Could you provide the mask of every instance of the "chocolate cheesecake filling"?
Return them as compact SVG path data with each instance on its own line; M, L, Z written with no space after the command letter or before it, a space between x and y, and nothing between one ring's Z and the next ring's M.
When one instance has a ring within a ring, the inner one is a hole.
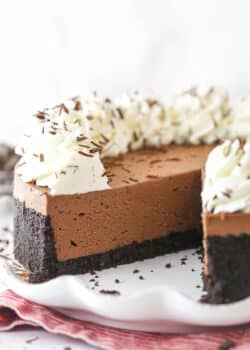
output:
M55 249L57 262L64 262L82 257L100 254L118 249L135 243L140 244L146 241L152 241L175 233L196 232L200 231L200 214L201 210L200 195L201 188L200 173L210 150L212 146L183 146L173 145L161 150L145 150L132 152L121 157L113 159L105 159L104 164L110 183L111 189L107 190L82 194L51 196L47 189L23 182L19 176L15 176L15 187L14 196L25 208L49 218Z

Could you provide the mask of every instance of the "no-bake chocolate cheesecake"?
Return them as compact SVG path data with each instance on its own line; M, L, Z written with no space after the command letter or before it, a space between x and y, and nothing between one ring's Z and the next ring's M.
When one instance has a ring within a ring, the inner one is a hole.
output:
M53 108L40 111L33 116L30 129L24 136L16 152L22 156L15 172L14 194L17 210L15 221L15 256L30 272L30 281L39 282L64 274L77 274L143 259L196 246L201 240L201 171L204 167L209 152L224 138L240 136L238 118L230 114L227 95L223 89L214 87L203 91L192 89L178 96L171 105L167 106L154 96L137 93L125 95L113 102L94 95L89 98L73 98ZM224 296L222 289L216 294L217 285L208 281L214 272L210 267L210 248L214 239L211 233L217 217L221 220L222 216L208 210L205 179L203 193L203 223L205 231L205 264L204 273L209 296L215 293L217 298L210 297L209 302L224 302L244 297L247 293ZM246 234L247 222L241 226ZM219 236L222 231L218 230L214 236Z

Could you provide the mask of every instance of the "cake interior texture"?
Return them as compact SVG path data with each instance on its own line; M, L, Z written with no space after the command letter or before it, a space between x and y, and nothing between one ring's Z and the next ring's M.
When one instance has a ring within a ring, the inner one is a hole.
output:
M16 174L14 195L17 205L17 210L15 222L15 256L30 272L30 280L34 282L40 282L62 274L77 274L153 257L159 255L197 246L201 240L201 202L200 198L201 186L201 170L205 163L208 154L213 146L190 146L172 145L160 150L147 149L131 152L117 158L110 158L104 159L104 164L111 188L106 190L74 195L63 195L51 196L46 188L39 187L29 183L24 183Z

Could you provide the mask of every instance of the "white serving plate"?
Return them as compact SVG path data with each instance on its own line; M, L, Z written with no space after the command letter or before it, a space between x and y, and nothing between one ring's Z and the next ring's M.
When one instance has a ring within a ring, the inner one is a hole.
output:
M5 284L16 293L29 300L54 308L72 317L121 328L158 332L173 332L198 331L202 327L207 327L236 325L250 321L250 298L233 304L216 306L203 304L198 301L201 295L201 288L196 288L197 285L201 286L201 264L196 255L192 255L192 250L176 253L144 261L105 270L97 273L99 277L94 279L100 284L92 290L94 283L89 281L94 277L90 274L75 276L63 276L42 284L30 284L17 277L7 266L5 261L1 259L0 268L0 275ZM120 291L120 296L101 294L100 289ZM181 259L184 255L188 257L186 265L181 265ZM169 262L173 266L169 269L164 266ZM133 273L134 269L139 269L139 273ZM143 276L145 280L140 280L138 276ZM114 283L118 277L120 284Z
M174 254L167 255L97 272L98 278L90 274L75 276L62 276L41 284L31 284L22 280L13 273L4 259L0 259L0 279L14 292L27 299L56 309L61 312L72 317L121 328L146 331L161 332L182 332L197 331L209 327L237 325L250 321L250 298L226 305L207 305L199 302L202 292L201 270L202 266L197 254L192 249ZM99 293L101 289L108 290L115 290L120 292L119 296ZM10 225L11 215L3 215L0 210L1 223L6 222ZM185 264L182 264L182 257L187 257ZM164 267L167 263L171 263L171 268ZM119 278L119 283L114 282ZM93 285L98 281L98 286ZM139 279L141 275L145 279ZM138 273L133 272L137 269Z

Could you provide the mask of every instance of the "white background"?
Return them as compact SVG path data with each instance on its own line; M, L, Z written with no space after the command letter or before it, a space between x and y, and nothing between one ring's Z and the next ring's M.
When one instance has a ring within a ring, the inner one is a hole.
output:
M28 117L37 109L53 104L66 97L95 90L108 95L118 94L125 90L144 88L152 88L164 97L168 98L177 92L187 88L196 83L206 84L211 83L220 84L228 87L231 93L245 93L249 91L250 79L250 1L244 0L74 0L0 0L0 140L8 141L14 144L25 127ZM36 349L44 347L54 349L60 348L61 344L70 345L62 338L47 338L47 346L42 339L31 345L24 344L26 333L15 332L10 334L0 334L0 348L7 348L8 343L15 341L15 349Z
M29 116L39 108L54 104L66 97L95 90L105 94L116 94L128 89L152 88L162 95L167 97L195 83L215 83L227 86L231 92L247 92L249 88L250 74L250 47L249 43L250 25L249 15L250 5L248 0L98 0L0 0L0 139L10 140L15 143Z

